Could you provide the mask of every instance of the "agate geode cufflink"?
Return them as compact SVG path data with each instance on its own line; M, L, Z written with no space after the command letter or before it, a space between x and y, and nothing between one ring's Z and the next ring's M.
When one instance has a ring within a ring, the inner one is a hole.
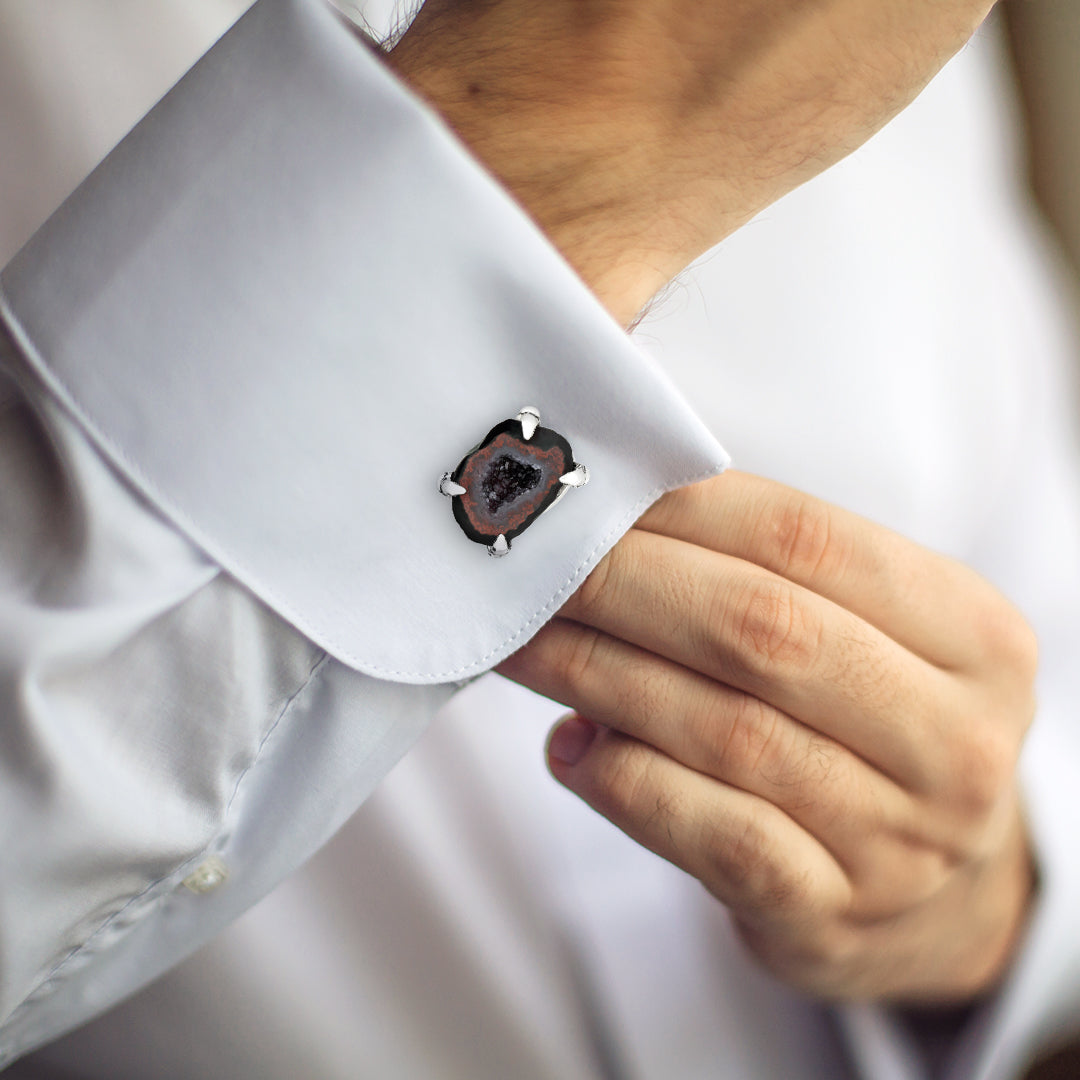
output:
M439 484L440 493L452 499L455 518L468 539L487 547L490 556L501 556L509 553L511 540L530 526L540 514L551 508L569 489L584 486L589 476L586 466L574 461L571 446L565 438L554 431L540 426L540 413L534 406L524 406L514 419L507 420L494 427L480 444L468 452L454 471L444 473Z

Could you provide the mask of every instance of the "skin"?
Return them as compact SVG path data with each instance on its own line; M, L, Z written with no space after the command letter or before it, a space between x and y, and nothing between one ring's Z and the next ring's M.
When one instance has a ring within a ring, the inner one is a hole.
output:
M555 777L638 841L692 874L729 907L746 945L778 976L821 997L959 1004L992 987L1014 950L1034 883L1013 771L1034 707L1035 640L1021 615L975 573L862 518L767 480L733 472L663 497L607 556L553 622L498 669L505 675L577 710L549 740L549 764Z
M949 57L965 43L992 6L985 0L547 0L429 0L389 59L400 75L438 108L452 127L520 202L617 318L628 324L654 293L692 261L773 201L846 155L910 102Z
M732 473L662 498L606 557L554 621L498 670L577 711L549 740L549 763L555 777L636 839L697 877L729 909L748 947L780 978L819 996L936 1004L968 1002L997 983L1014 952L1033 890L1033 871L1015 783L1016 758L1033 713L1034 638L1020 615L976 574L853 515L762 479ZM765 206L848 153L908 103L987 15L987 0L585 0L430 0L388 60L442 115L542 228L616 319L629 325L658 288Z

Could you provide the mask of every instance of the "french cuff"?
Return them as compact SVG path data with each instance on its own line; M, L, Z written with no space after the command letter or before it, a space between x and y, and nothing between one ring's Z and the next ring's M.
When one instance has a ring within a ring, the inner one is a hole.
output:
M661 492L720 472L728 458L660 370L634 346L530 221L441 124L319 0L261 0L137 127L21 252L0 277L1 314L33 369L123 475L192 541L293 625L345 664L372 676L417 684L462 680L493 666L540 628L630 524ZM461 534L438 479L493 427L527 404L538 406L543 423L567 437L591 481L529 529L507 559L493 559Z

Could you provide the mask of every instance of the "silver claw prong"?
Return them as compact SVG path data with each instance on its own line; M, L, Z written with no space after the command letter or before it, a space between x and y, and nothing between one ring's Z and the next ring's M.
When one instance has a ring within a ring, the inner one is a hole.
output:
M527 405L521 409L517 415L517 418L521 425L523 439L528 442L532 437L540 423L540 413L536 406Z
M588 482L589 478L588 470L586 466L580 463L575 463L575 467L573 471L563 474L559 479L562 485L576 488L585 486Z
M501 557L507 555L510 549L509 544L504 534L499 534L496 540L488 548L488 554L493 557Z
M466 494L466 489L452 480L450 472L445 472L440 479L439 489L442 494L449 497L462 495Z

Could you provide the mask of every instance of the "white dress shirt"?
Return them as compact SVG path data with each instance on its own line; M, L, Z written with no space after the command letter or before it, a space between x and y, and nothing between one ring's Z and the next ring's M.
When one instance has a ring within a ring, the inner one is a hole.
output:
M1027 944L1003 992L974 1016L951 1051L951 1077L1004 1077L1078 1007L1080 952L1070 937L1080 886L1070 855L1078 816L1068 797L1075 763L1079 520L1073 419L1062 375L1070 348L1035 232L1018 196L992 39L966 52L903 118L848 163L788 199L722 246L629 344L514 206L318 4L264 0L3 274L8 405L0 413L1 696L5 722L0 1046L8 1061L99 1011L192 952L276 885L348 821L313 861L185 965L130 1003L11 1070L61 1068L76 1076L367 1077L925 1076L919 1042L885 1009L828 1009L775 985L739 953L721 910L695 883L624 839L544 777L539 747L557 708L490 676L465 689L359 815L349 816L462 681L494 664L536 629L655 494L723 467L725 456L647 355L653 353L743 464L842 502L977 566L1017 600L1043 633L1043 709L1024 764L1043 887ZM529 402L566 433L594 476L495 562L459 534L434 483L489 426ZM179 885L213 854L229 879L202 895Z

